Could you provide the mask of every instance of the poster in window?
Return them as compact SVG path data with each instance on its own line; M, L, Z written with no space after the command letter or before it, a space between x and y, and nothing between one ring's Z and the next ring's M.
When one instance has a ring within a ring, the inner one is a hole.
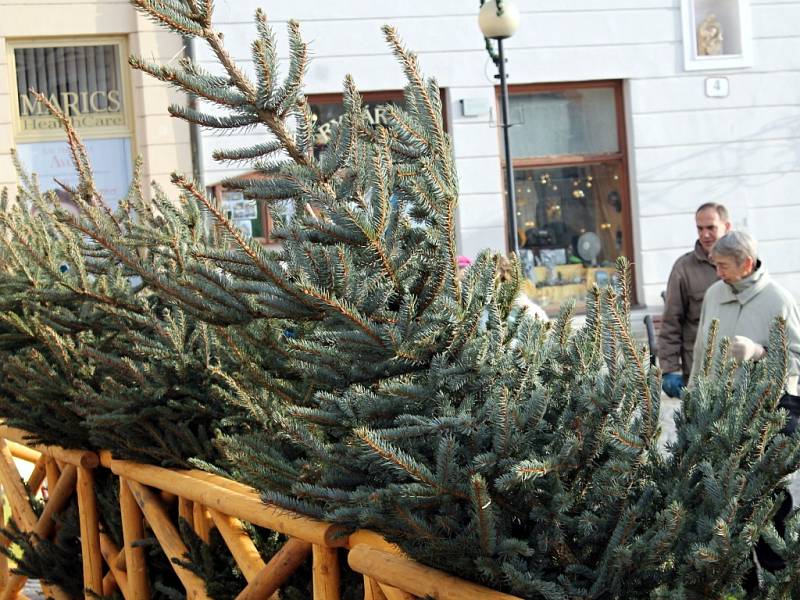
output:
M88 152L94 176L96 188L106 203L112 208L116 208L120 200L127 194L132 178L132 162L129 138L117 138L115 139L85 139L84 144ZM29 173L37 173L42 190L61 189L57 181L73 187L79 182L67 141L46 141L44 142L23 143L17 144L17 154L24 169Z

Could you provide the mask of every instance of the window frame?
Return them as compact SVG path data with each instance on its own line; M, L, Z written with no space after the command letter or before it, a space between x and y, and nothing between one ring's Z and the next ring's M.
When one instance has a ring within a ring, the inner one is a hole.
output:
M404 90L375 90L371 91L360 92L362 103L383 104L394 101L400 103L404 100ZM257 201L258 209L264 228L264 236L252 237L264 245L277 245L279 241L272 237L273 222L266 201ZM312 94L306 95L306 100L309 105L316 104L343 104L344 94L340 92ZM442 115L445 132L449 129L448 120L447 89L439 87L442 110ZM222 194L225 190L222 182L217 182L207 186L219 208L222 204ZM237 176L237 178L253 178L264 177L260 173L250 171Z
M622 253L632 264L634 255L634 248L628 150L624 100L623 80L606 79L601 80L566 82L517 84L508 86L509 97L516 95L603 88L613 90L616 115L618 150L614 152L595 154L571 154L531 157L512 158L512 169L570 166L587 166L602 163L618 163L620 167L620 190L622 209L623 240ZM495 88L496 104L499 112L501 104L501 88L498 84ZM505 227L507 235L511 220L504 202ZM633 303L635 303L636 286L634 270L631 268ZM501 173L505 173L506 165L504 154L500 153ZM503 194L507 193L505 189L505 178L503 178ZM502 150L503 142L501 137L499 142Z
M95 139L130 137L132 157L137 155L131 74L127 61L129 52L127 36L77 36L63 37L6 38L7 65L9 78L9 90L12 118L12 136L15 143L30 143L62 139L64 135L61 126L45 131L25 132L21 126L19 94L16 67L15 50L20 49L116 45L119 49L119 58L120 90L124 103L123 110L124 124L120 126L106 127L102 126L87 128L75 127L81 138Z

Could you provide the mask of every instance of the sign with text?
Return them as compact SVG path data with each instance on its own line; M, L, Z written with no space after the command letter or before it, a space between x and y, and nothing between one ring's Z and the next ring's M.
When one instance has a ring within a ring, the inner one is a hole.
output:
M127 129L125 98L121 73L119 44L29 47L14 48L14 64L16 80L16 104L18 119L17 128L18 137L36 138L63 137L60 125L44 104L35 96L35 92L43 95L69 118L75 128L86 132L101 133Z
M90 159L97 189L100 194L108 205L115 208L128 191L132 177L132 162L130 140L126 138L118 139L90 139L84 140ZM47 141L41 142L17 144L17 154L24 169L29 173L37 173L41 190L62 189L58 182L74 187L79 181L72 159L69 147L66 141Z

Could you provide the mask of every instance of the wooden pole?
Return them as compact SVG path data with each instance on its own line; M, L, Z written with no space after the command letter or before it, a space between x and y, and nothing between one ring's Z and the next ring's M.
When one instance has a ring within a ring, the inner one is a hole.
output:
M221 487L215 484L201 481L181 471L113 459L104 454L103 464L120 476L162 490L168 491L205 506L292 537L297 537L322 546L337 547L347 544L346 536L340 535L344 528L302 516L287 510L264 503L257 492L253 490L246 494Z
M195 529L194 525L193 512L193 503L185 498L179 496L179 506L179 517L186 521L191 529Z
M364 600L388 600L386 596L377 581L368 576L364 575Z
M307 559L311 551L312 546L309 542L295 538L290 538L283 546L270 560L266 565L237 597L235 600L261 600L271 597Z
M135 481L128 480L127 484L161 546L170 561L174 571L186 589L187 599L207 599L204 581L192 572L171 561L176 558L181 560L188 551L179 534L171 522L158 496L151 491L145 486Z
M94 475L92 470L81 467L77 468L77 490L81 539L83 577L86 600L90 600L94 597L103 593L103 565L99 533L99 520L94 485Z
M125 572L117 568L116 564L116 560L120 553L124 555L124 551L119 551L109 536L104 533L100 533L100 545L102 554L105 561L109 568L109 572L103 580L104 595L108 596L109 594L106 590L106 581L110 575L116 587L118 587L125 598L129 600L129 594L127 580L127 576Z
M31 473L28 480L27 485L32 494L36 495L37 494L46 475L46 468L45 468L47 457L41 454L39 459L34 466L34 468Z
M60 476L60 470L55 459L50 456L48 456L45 464L48 493L55 488L57 481Z
M125 565L128 582L128 595L125 600L148 600L150 596L149 582L144 555L144 548L133 545L144 537L142 514L124 478L120 478L120 501L122 525L123 529Z
M0 438L0 479L13 510L17 524L23 531L31 531L35 525L37 519L28 501L28 496L18 472L12 455L4 439Z
M516 597L492 590L420 564L410 559L377 550L364 545L358 545L349 552L348 562L353 570L373 578L382 584L396 588L419 597L431 596L439 600L521 600ZM390 598L385 586L382 591Z
M387 600L416 600L416 596L409 593L383 583L378 582L378 586Z
M312 548L312 574L313 600L340 600L340 573L337 549L314 545Z
M382 551L402 556L406 556L399 546L389 542L381 535L373 531L361 529L359 529L348 536L347 543L347 548L352 548L359 544L363 544Z
M120 589L115 578L112 571L110 571L103 577L102 586L103 592L103 596L108 597L112 595L115 590ZM122 597L125 597L124 593Z
M193 503L193 515L194 529L198 536L206 543L208 543L210 539L210 534L212 527L211 517L208 510L202 505L198 503Z
M76 469L72 464L67 466L55 486L40 516L37 520L31 508L20 478L13 479L10 489L6 481L8 465L5 460L0 460L0 471L6 491L13 490L14 496L20 496L21 503L15 512L17 524L22 530L34 533L34 538L45 539L55 526L55 515L65 507L69 501L75 488L77 476ZM27 576L15 574L11 576L3 591L2 600L13 600L23 588L27 580ZM59 587L43 584L43 591L57 600L69 598ZM3 457L10 457L10 453L4 443L0 441Z
M28 448L53 457L65 463L71 464L75 466L82 466L86 468L96 468L99 464L99 457L95 452L83 450L66 449L53 445L43 445L32 443L30 440L31 435L26 431L4 425L0 425L0 436L25 446Z
M17 442L10 440L6 440L6 443L13 457L32 463L37 463L42 455L41 453Z
M240 520L211 509L210 513L214 523L219 531L238 566L248 583L252 581L264 568L265 564L250 536L244 529Z

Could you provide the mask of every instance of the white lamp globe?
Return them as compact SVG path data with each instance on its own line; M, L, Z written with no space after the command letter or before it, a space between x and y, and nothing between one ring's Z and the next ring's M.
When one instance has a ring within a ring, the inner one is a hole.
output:
M500 17L497 14L497 9L496 0L487 0L481 8L479 14L479 26L484 37L491 39L503 39L511 37L518 29L520 22L520 12L516 5L510 0L506 0L502 1L503 13Z

